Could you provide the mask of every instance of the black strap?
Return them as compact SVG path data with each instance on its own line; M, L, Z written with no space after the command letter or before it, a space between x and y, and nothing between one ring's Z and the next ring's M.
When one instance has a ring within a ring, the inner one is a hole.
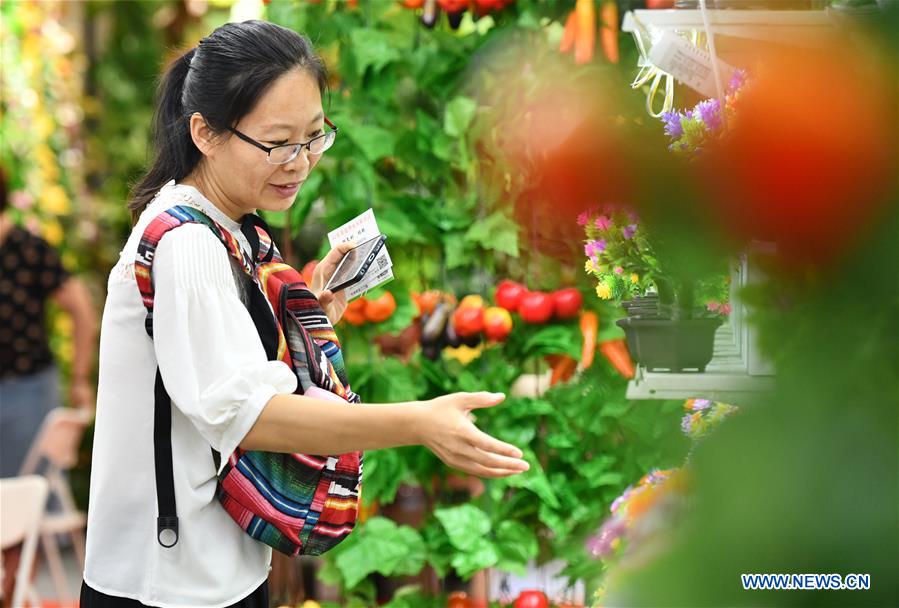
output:
M164 386L159 368L157 369L155 385L154 432L154 457L158 511L157 524L157 539L162 546L168 548L174 546L178 540L178 520L175 500L171 435L171 399ZM249 291L250 295L248 309L269 360L276 360L278 347L278 327L266 297L255 284ZM258 260L260 242L256 226L261 226L270 236L271 232L265 221L254 214L247 214L242 221L241 230L248 240L251 246L254 263L271 261L274 253L274 244L270 246L264 260ZM220 456L213 448L212 453L217 473L220 463Z
M175 498L171 436L171 425L172 407L171 400L164 386L160 372L157 367L155 383L154 430L154 458L158 512L157 523L157 538L162 547L173 547L178 541L178 521Z

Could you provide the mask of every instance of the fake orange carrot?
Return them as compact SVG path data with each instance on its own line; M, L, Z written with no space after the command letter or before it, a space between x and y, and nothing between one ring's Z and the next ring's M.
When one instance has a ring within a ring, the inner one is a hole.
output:
M576 35L576 11L571 11L566 20L564 29L559 48L560 53L568 53L574 47Z
M619 59L618 30L619 26L617 5L615 1L605 0L600 9L600 19L601 23L600 32L601 47L606 58L612 63L618 63Z
M593 311L586 311L581 314L579 324L583 339L581 359L581 365L583 369L589 368L594 359L598 332L598 316Z
M634 364L627 347L625 339L619 339L603 341L600 345L600 351L616 370L625 378L630 379L634 377L635 373Z
M595 17L594 0L578 0L575 8L576 18L575 62L579 64L587 63L591 61L594 55L596 22Z

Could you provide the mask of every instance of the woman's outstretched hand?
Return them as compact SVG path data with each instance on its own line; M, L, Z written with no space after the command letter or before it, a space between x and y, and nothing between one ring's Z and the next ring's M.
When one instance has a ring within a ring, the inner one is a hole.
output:
M337 323L341 318L348 304L346 293L342 291L336 294L323 289L327 281L334 273L343 256L355 246L353 243L342 243L333 248L314 269L312 283L308 288L315 294L332 325Z
M471 410L495 406L505 400L505 395L498 393L479 392L475 393L453 393L424 402L427 409L426 423L422 432L422 443L450 467L481 477L506 477L527 471L530 465L522 459L522 451L513 445L503 442L479 430L472 421Z

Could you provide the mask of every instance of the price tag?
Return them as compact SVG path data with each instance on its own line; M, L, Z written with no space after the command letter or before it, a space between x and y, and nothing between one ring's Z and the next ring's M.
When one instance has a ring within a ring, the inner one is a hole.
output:
M649 53L649 59L651 63L660 69L670 74L677 80L707 97L717 97L717 92L711 55L706 51L698 48L683 38L671 32L665 32L658 42L653 45ZM718 64L722 83L727 83L733 74L734 68L719 59Z

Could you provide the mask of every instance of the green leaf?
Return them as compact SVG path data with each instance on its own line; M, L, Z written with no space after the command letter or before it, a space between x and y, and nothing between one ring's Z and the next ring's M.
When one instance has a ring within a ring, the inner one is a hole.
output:
M481 509L471 504L435 510L435 516L443 526L453 546L462 551L472 551L491 529L491 522L489 516Z
M469 261L466 252L465 241L459 235L454 238L451 236L447 236L444 241L445 264L447 269L453 269L464 265Z
M525 452L524 456L530 465L530 469L523 473L509 478L509 485L513 487L525 488L531 491L535 494L545 503L554 508L560 508L559 500L546 476L545 472L534 454L532 450L522 450Z
M518 234L519 228L518 224L500 212L496 212L487 217L472 224L465 235L465 240L472 243L476 243L486 250L496 251L514 257L518 257Z
M356 125L347 130L347 135L361 150L365 158L368 162L372 163L386 156L393 154L396 141L396 137L392 132L377 126L369 125Z
M413 529L407 526L398 527L394 522L382 517L374 517L366 522L361 528L354 533L355 541L351 546L336 557L335 564L340 571L347 587L353 589L370 574L376 572L388 576L398 573L407 574L417 572L424 565L425 547L421 536Z
M460 96L447 103L444 120L444 131L449 135L455 137L463 136L471 123L477 108L476 102L472 99Z
M369 505L376 501L387 505L394 501L397 491L406 476L408 469L397 450L390 450L374 450L365 452L365 474L362 492L364 503Z
M401 56L399 49L390 38L382 31L372 28L360 28L352 30L350 34L352 51L356 61L356 74L361 77L368 67L372 67L374 71L378 71L390 62L398 60Z
M537 556L539 547L536 535L529 527L517 521L506 520L500 523L497 527L495 538L496 546L500 554L499 569L506 570L523 574L527 563Z
M454 556L451 562L452 566L463 579L466 579L476 572L494 566L499 560L499 554L495 545L484 537L476 537L471 548L463 553L459 553Z

